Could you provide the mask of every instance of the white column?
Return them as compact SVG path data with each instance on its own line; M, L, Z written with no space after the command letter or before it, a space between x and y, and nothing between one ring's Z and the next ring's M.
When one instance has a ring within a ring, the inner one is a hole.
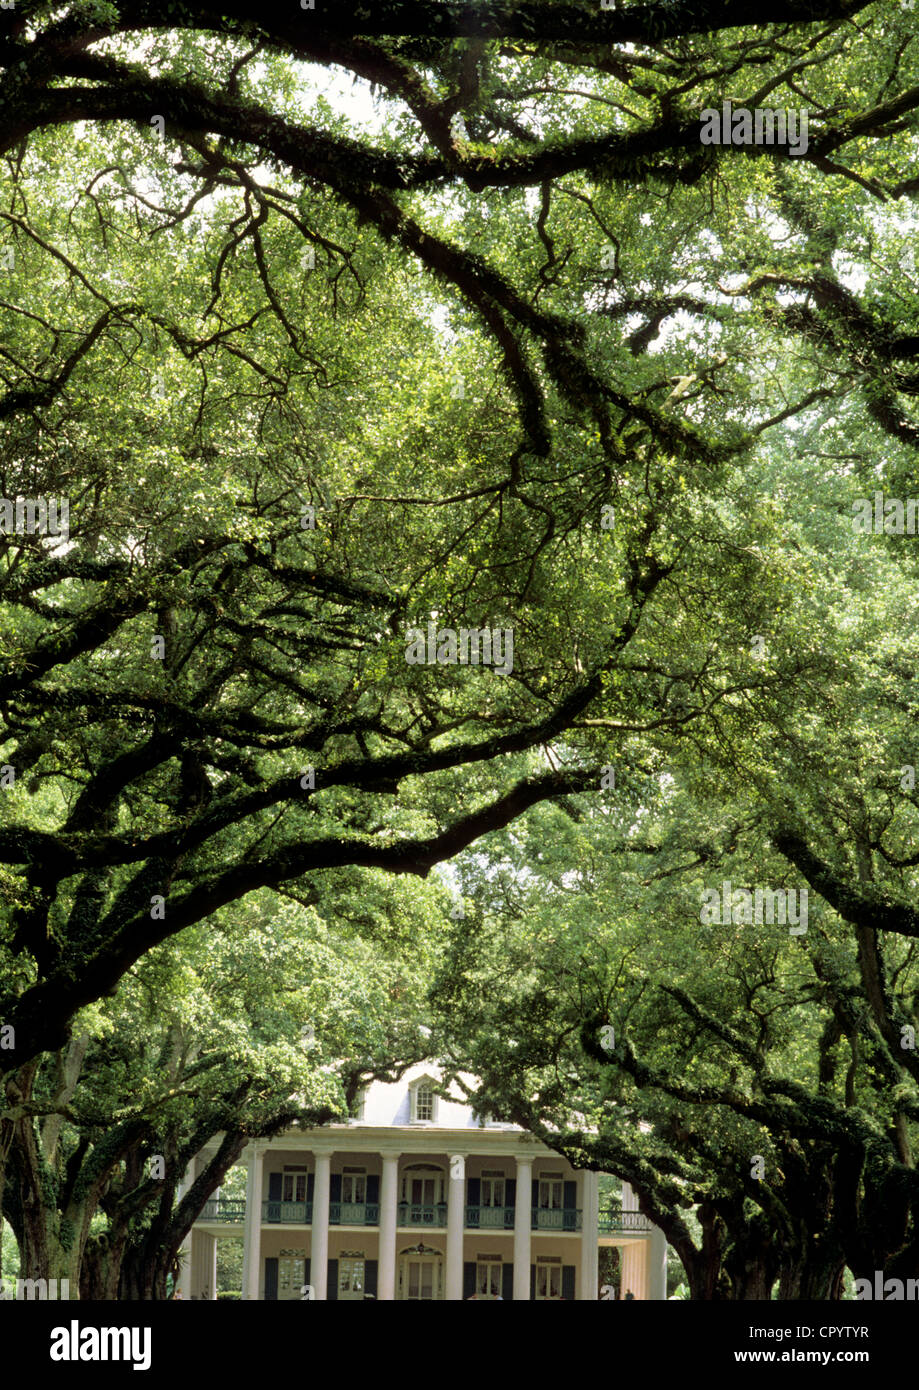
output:
M258 1301L260 1281L262 1197L264 1148L254 1142L248 1150L248 1170L247 1179L242 1282L242 1298L247 1301Z
M513 1262L514 1266L513 1283L513 1301L530 1300L532 1174L533 1158L518 1158L516 1168L516 1202L514 1228Z
M582 1175L582 1216L580 1282L579 1301L596 1301L599 1297L598 1259L599 1191L599 1180L597 1172L584 1171Z
M179 1271L173 1294L184 1300L189 1300L192 1290L191 1270L192 1248L192 1231L188 1231L178 1251ZM176 1194L176 1206L184 1198L194 1181L196 1162L194 1157L189 1163L177 1187Z
M646 1262L645 1257L647 1242L643 1240L631 1242L622 1247L620 1297L624 1300L627 1293L631 1292L636 1300L643 1300L645 1296Z
M665 1301L667 1297L667 1244L665 1234L657 1227L653 1227L650 1238L647 1243L646 1282L644 1297L649 1300L658 1301Z
M396 1278L396 1242L398 1195L398 1173L399 1155L384 1155L381 1191L378 1258L378 1300L394 1301Z
M197 1301L213 1301L216 1297L216 1237L204 1231L193 1229L192 1234L190 1269L190 1297Z
M462 1301L463 1291L463 1255L465 1188L465 1154L450 1154L449 1161L446 1260L446 1278L445 1297L447 1301Z
M329 1206L330 1202L330 1172L331 1152L315 1152L316 1167L313 1199L310 1280L313 1287L315 1300L322 1301L327 1299L328 1293Z

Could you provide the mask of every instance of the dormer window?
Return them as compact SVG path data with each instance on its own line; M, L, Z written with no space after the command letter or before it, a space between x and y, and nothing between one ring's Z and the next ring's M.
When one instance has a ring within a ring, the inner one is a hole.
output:
M410 1114L412 1123L432 1123L436 1120L437 1112L437 1097L434 1091L434 1079L425 1075L410 1084Z

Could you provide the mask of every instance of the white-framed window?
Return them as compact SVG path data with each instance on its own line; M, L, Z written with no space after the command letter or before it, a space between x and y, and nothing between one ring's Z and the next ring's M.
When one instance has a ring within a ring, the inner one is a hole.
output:
M500 1255L478 1255L476 1262L476 1280L475 1293L478 1300L493 1299L501 1298L502 1280L502 1260Z
M365 1290L365 1259L362 1251L342 1251L339 1257L338 1282L338 1297L343 1301L363 1299Z
M561 1299L561 1257L538 1257L536 1261L535 1290L535 1300Z
M538 1190L537 1207L542 1210L561 1210L563 1205L563 1179L561 1174L542 1174L538 1179Z
M355 1113L353 1117L354 1120L363 1121L365 1118L365 1110L367 1093L365 1088L360 1091L355 1099Z
M422 1076L410 1085L410 1118L412 1123L431 1123L436 1120L438 1109L438 1098L434 1091L434 1078Z
M481 1177L480 1196L480 1207L505 1207L505 1177L503 1172L494 1170L484 1170Z
M474 1111L474 1116L480 1128L489 1127L506 1128L506 1122L495 1117L486 1111L478 1112Z
M282 1178L282 1201L302 1203L306 1201L306 1191L307 1179L305 1173L284 1172Z
M341 1201L346 1204L364 1204L366 1200L366 1172L365 1168L344 1167L342 1175Z

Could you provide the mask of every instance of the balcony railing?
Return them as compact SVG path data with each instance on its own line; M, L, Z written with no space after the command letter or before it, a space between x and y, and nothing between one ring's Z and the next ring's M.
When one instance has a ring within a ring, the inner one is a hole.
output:
M652 1223L639 1211L629 1210L623 1211L620 1203L613 1203L608 1205L606 1210L600 1212L598 1229L601 1234L621 1233L646 1233L652 1231Z
M235 1200L228 1200L211 1198L206 1201L198 1219L203 1221L222 1222L243 1222L245 1218L246 1203L245 1199Z
M379 1214L380 1208L378 1203L329 1202L329 1225L340 1225L377 1226L379 1222Z
M465 1225L467 1229L514 1229L515 1208L503 1206L467 1206L465 1208Z
M432 1204L421 1204L401 1202L398 1207L398 1226L413 1226L446 1227L447 1207L446 1203Z
M581 1221L582 1213L580 1209L568 1208L558 1209L532 1208L531 1217L531 1230L548 1230L564 1232L580 1231L581 1227Z
M334 1226L379 1226L380 1203L329 1202L329 1225ZM312 1225L314 1203L272 1200L262 1201L262 1222L268 1224ZM514 1230L515 1208L511 1206L490 1207L465 1205L465 1228L473 1230ZM424 1204L401 1202L398 1206L398 1225L404 1227L410 1226L444 1228L447 1222L447 1207L446 1203ZM582 1213L580 1209L557 1209L531 1208L531 1229L537 1231L573 1232L582 1230ZM212 1222L243 1223L247 1206L245 1200L208 1199L198 1220ZM617 1231L638 1232L650 1231L651 1223L639 1213L610 1209L600 1215L600 1233Z
M262 1204L262 1221L268 1223L305 1224L312 1224L313 1202L304 1202L265 1200Z

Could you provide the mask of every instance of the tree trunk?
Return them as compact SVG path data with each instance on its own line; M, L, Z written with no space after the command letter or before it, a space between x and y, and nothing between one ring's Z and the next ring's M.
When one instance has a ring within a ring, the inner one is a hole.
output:
M698 1207L698 1217L702 1226L702 1240L701 1249L689 1263L684 1260L690 1291L690 1299L700 1301L717 1301L725 1297L727 1292L723 1268L723 1259L726 1231L724 1223L712 1204L704 1202Z
M843 1257L836 1252L823 1254L811 1251L800 1262L783 1266L780 1276L779 1299L794 1301L800 1300L835 1301L841 1297L845 1266Z
M178 1273L178 1249L164 1248L149 1237L128 1249L122 1262L118 1298L127 1301L159 1301L167 1299L167 1280L169 1275Z
M106 1231L88 1240L85 1248L81 1267L80 1288L80 1299L87 1301L114 1301L118 1298L122 1266L127 1238L126 1228L115 1234Z

